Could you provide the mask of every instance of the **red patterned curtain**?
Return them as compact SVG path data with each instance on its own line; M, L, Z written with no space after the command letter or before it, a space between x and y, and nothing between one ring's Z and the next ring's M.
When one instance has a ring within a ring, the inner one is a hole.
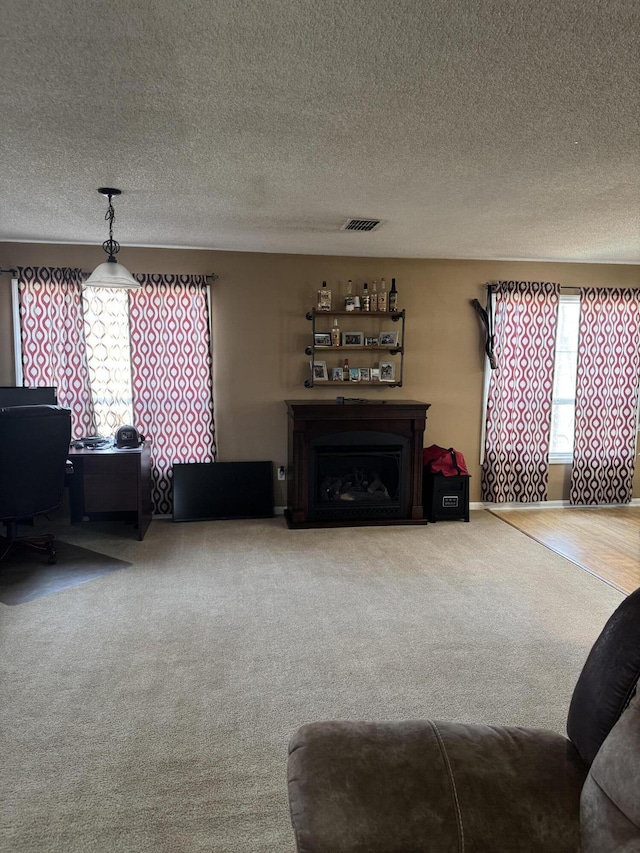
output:
M486 502L522 502L543 501L547 498L548 463L552 402L555 341L558 312L560 285L549 282L509 282L499 282L495 289L495 355L499 366L491 374L487 411L484 462L482 472L482 496Z
M172 506L171 480L173 463L206 462L215 460L215 441L213 416L210 337L206 282L204 276L168 275L136 275L143 286L140 290L129 291L130 309L131 357L135 424L152 441L154 513L170 514Z
M58 404L72 410L72 434L74 438L95 434L96 428L89 379L84 333L82 298L82 275L79 269L70 269L25 267L18 269L18 276L24 385L33 386L43 385L57 387Z
M636 289L586 288L581 291L581 307L576 391L575 431L570 500L571 505L630 503L635 462L638 385L640 374L640 291Z

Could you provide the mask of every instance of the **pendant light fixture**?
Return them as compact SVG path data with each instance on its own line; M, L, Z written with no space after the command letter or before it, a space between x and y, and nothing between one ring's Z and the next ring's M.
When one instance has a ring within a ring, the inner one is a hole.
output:
M108 256L107 261L99 265L84 283L86 286L133 289L142 287L124 266L117 262L115 256L120 250L120 245L113 237L113 225L115 218L115 213L111 197L121 195L121 191L117 188L98 188L99 193L108 198L108 208L104 219L109 222L109 238L101 245Z

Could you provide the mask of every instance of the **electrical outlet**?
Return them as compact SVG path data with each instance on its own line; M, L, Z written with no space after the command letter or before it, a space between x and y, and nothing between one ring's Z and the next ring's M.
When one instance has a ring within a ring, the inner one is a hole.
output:
M278 480L282 481L286 479L286 470L285 466L279 466L277 470L278 472Z

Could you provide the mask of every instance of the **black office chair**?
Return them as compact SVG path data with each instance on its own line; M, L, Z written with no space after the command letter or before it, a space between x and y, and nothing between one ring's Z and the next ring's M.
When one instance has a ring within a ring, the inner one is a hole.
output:
M5 408L0 409L0 520L5 524L6 536L0 538L0 560L4 559L14 545L20 544L47 554L51 565L57 561L53 534L36 537L18 537L17 528L19 523L31 523L35 516L45 514L58 508L62 500L67 458L71 434L71 411L51 404Z

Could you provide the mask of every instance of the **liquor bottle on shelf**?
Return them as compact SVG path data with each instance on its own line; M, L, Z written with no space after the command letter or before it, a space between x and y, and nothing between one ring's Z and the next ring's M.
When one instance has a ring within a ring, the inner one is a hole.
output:
M357 286L354 285L353 292L353 296L354 310L357 311L361 310L361 298Z
M349 381L350 376L349 359L345 357L344 361L343 370L343 381Z
M331 310L331 290L327 288L327 282L323 280L322 286L317 293L317 311L327 312Z
M368 289L368 284L366 281L363 285L362 306L362 310L369 312L370 310L370 297Z
M340 332L338 324L338 320L336 316L333 321L333 325L331 331L331 338L332 346L340 346Z
M373 280L372 285L370 297L370 312L378 312L378 301L377 280Z
M398 312L397 301L397 297L396 282L395 278L392 278L391 290L389 294L388 301L388 308L389 312Z
M345 308L346 311L353 311L355 308L355 302L353 290L353 285L352 280L348 280L346 285Z
M386 281L382 277L380 285L381 288L378 294L378 311L382 312L386 312L388 308L388 297Z

